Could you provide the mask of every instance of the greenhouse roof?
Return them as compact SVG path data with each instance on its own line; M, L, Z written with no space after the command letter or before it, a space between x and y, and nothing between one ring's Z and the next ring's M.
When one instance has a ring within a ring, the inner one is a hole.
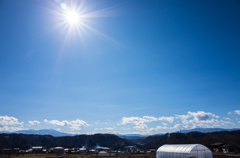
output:
M200 150L209 150L209 149L202 145L198 144L177 144L171 145L173 144L169 145L171 144L167 145L164 145L160 147L157 151L158 152L169 152L184 153L189 153L193 151Z

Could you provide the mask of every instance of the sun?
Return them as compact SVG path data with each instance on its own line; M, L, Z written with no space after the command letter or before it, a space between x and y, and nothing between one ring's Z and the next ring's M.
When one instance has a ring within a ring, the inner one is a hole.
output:
M92 10L92 7L86 7L87 1L83 0L79 1L73 0L52 0L53 5L51 5L55 8L46 8L46 11L50 11L54 17L53 30L58 30L65 35L65 38L63 39L64 43L62 47L63 47L69 42L77 39L82 41L82 43L85 39L84 36L89 34L89 32L93 32L100 37L105 38L118 45L123 47L119 44L114 40L108 36L91 26L91 24L95 23L95 25L97 21L94 21L95 18L99 18L112 16L111 14L115 15L115 13L111 11L116 7L116 6L100 9L102 10Z
M80 16L78 12L71 10L67 11L65 13L65 19L67 22L68 23L71 25L75 25L79 23L80 21Z

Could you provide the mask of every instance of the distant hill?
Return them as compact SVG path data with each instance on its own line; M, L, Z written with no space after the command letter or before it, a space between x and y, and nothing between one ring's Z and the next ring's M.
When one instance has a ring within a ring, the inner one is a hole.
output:
M214 132L225 131L229 131L240 130L240 128L229 129L219 128L195 128L193 129L187 130L183 130L179 131L182 133L186 133L193 132L193 131L205 133Z
M39 135L17 134L0 134L0 149L3 148L15 148L28 149L32 147L30 146L42 146L48 148L59 146L65 147L66 148L81 147L86 145L88 147L92 148L98 145L111 148L112 150L124 149L124 147L129 145L133 145L132 143L115 135L109 134L102 134L86 135L68 136L58 137L54 137L50 135Z
M231 150L233 151L240 152L240 130L236 130L232 131L224 131L205 133L198 132L180 133L181 132L176 133L172 133L163 135L155 136L150 136L137 142L134 143L141 144L141 149L157 149L161 146L165 144L202 144L211 149L211 144L218 142L226 143L227 144L231 146Z
M24 134L28 134L45 135L51 135L55 137L68 136L75 136L72 134L70 134L57 131L53 129L45 129L35 130L31 129L29 130L22 130L14 132L1 132L4 133L16 133L20 134L20 133ZM198 132L207 133L212 132L225 131L229 131L240 130L239 128L230 129L218 128L193 128L195 129L185 130L181 130L180 134L181 133L187 133L195 131ZM150 135L132 134L116 134L118 137L131 140L139 139L143 139L149 136L152 136L165 135L161 133L159 134Z
M55 130L51 129L42 129L40 130L22 130L14 132L10 132L13 133L24 134L28 134L43 135L51 135L55 137L66 136L72 136L74 135L70 134L59 132Z
M112 134L106 134L82 135L70 136L54 137L50 135L16 134L0 134L0 148L17 148L28 149L32 146L43 146L47 148L59 146L71 148L74 147L81 147L85 145L88 147L92 148L98 145L108 147L114 150L121 150L125 149L125 146L134 145L143 150L157 149L164 144L194 144L192 143L202 144L211 149L211 144L218 142L226 143L226 144L230 145L232 151L236 152L240 152L240 130L236 130L234 131L226 131L203 133L199 132L179 133L181 132L175 133L169 133L162 135L155 135L132 140L120 138L116 135ZM133 136L138 136L137 134Z
M138 139L143 139L149 136L150 135L146 135L134 134L127 134L123 135L121 134L117 134L118 137L131 140Z

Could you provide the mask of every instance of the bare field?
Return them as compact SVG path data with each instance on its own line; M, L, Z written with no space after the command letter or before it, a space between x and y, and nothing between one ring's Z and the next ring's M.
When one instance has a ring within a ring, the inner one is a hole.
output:
M10 157L7 155L0 155L0 158L156 158L156 155L146 154L141 154L123 155L93 155L71 154L60 155L52 154L27 154L23 155L19 154L20 155L11 155ZM213 155L213 158L235 158L240 157L240 155L224 155L218 154L220 155Z
M23 155L19 154L18 156L16 155L11 155L10 158L156 158L156 155L142 154L123 155L93 155L73 154L58 155L54 154L27 154ZM6 155L0 155L0 158L7 158L10 156Z

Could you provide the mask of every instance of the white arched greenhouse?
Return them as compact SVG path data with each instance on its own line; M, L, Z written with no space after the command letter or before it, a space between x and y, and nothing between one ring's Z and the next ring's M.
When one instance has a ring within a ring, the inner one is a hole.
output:
M208 148L202 145L198 144L176 144L172 145L171 144L167 145L164 145L158 148L157 153L157 158L213 158L212 153Z

